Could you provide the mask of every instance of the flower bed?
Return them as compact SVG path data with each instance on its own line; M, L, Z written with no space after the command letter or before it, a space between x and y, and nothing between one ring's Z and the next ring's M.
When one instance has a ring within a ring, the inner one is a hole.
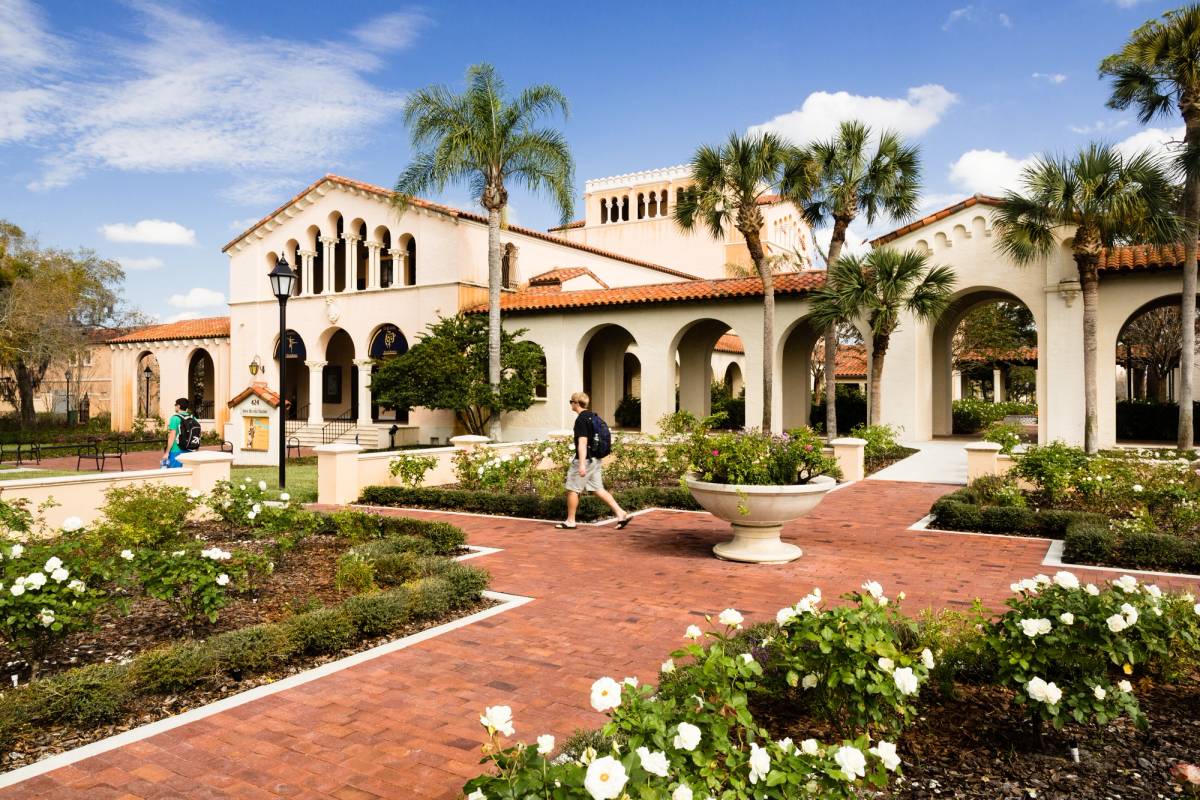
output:
M1063 797L1170 796L1175 775L1191 774L1175 760L1193 754L1200 735L1178 712L1200 702L1195 672L1200 658L1200 607L1190 595L1170 595L1127 576L1104 587L1082 584L1072 573L1063 572L1016 582L1006 612L995 618L950 612L910 619L870 580L843 605L826 607L819 589L777 613L775 622L742 631L743 617L735 608L723 611L706 631L693 624L682 635L690 643L663 662L658 686L601 676L591 687L591 707L610 716L602 730L575 734L560 748L552 735L527 743L510 741L520 722L507 706L488 707L478 720L485 730L484 761L491 769L463 787L468 800L509 797L608 798L821 798L898 797L1030 797L1042 789L1068 787ZM1084 747L1083 765L1072 768L1066 757L1072 744ZM1156 725L1150 738L1133 731L1149 722ZM1124 745L1129 749L1108 761L1107 754Z
M1032 448L1017 457L1012 470L1006 476L979 478L966 488L940 498L932 507L933 528L1064 539L1064 558L1072 562L1124 568L1200 573L1200 478L1188 458L1165 460L1161 451L1111 451L1094 457L1060 443Z
M480 608L488 574L450 558L461 550L466 535L445 523L351 512L322 515L300 509L286 495L268 498L260 484L222 484L207 498L176 488L143 487L110 492L103 518L89 528L70 523L56 536L44 538L34 514L0 503L0 524L8 532L0 549L0 611L4 618L0 651L18 688L0 695L0 743L6 752L2 766L12 768L96 738L226 696Z

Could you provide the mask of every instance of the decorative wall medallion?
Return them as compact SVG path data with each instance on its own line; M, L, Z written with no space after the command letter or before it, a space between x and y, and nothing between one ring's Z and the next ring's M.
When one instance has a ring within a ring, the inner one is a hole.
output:
M326 315L328 320L331 324L337 322L340 317L340 308L332 298L326 298Z

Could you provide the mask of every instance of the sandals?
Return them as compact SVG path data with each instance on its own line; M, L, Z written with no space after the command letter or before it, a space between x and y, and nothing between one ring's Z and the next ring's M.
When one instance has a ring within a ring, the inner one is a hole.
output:
M577 525L569 525L565 523L557 523L554 527L561 530L575 530L577 527Z
M632 519L631 515L627 515L616 523L615 529L619 530L623 529L628 526Z

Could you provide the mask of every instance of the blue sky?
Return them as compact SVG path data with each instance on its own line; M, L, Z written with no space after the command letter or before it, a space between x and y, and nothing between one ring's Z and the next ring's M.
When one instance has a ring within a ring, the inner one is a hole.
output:
M566 92L572 114L563 126L576 158L578 196L585 179L686 162L698 144L722 140L731 131L766 125L799 141L827 135L839 119L852 116L897 128L922 146L927 209L1009 185L1032 154L1073 149L1094 138L1127 147L1162 146L1180 126L1172 117L1145 128L1128 112L1110 112L1096 66L1136 25L1178 4L1142 0L1072 0L1005 2L809 2L505 3L285 2L112 2L105 0L0 0L0 214L49 245L90 248L127 266L126 296L131 305L165 319L223 313L228 263L219 248L242 229L327 171L390 186L408 159L408 138L400 114L406 92L436 82L459 88L468 64L492 61L511 87L549 81ZM540 229L558 223L557 215L543 199L513 192L511 220ZM465 187L452 187L439 199L459 207L470 204ZM889 226L884 223L851 229L858 241Z

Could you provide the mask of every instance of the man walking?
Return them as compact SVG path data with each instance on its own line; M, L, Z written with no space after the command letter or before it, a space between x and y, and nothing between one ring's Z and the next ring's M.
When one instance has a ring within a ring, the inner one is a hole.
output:
M176 457L182 452L198 449L200 427L198 422L189 412L190 404L187 398L180 398L175 401L174 412L169 422L166 445L160 466L168 468L179 468L184 465Z
M590 398L586 393L578 392L571 395L570 406L577 414L573 430L575 454L568 467L565 486L567 493L567 513L565 522L556 524L556 529L575 529L577 524L575 519L581 492L591 491L611 508L618 518L617 529L624 529L630 523L630 516L603 486L601 467L601 460L608 452L607 427L601 419L588 409ZM600 435L602 429L605 435Z

